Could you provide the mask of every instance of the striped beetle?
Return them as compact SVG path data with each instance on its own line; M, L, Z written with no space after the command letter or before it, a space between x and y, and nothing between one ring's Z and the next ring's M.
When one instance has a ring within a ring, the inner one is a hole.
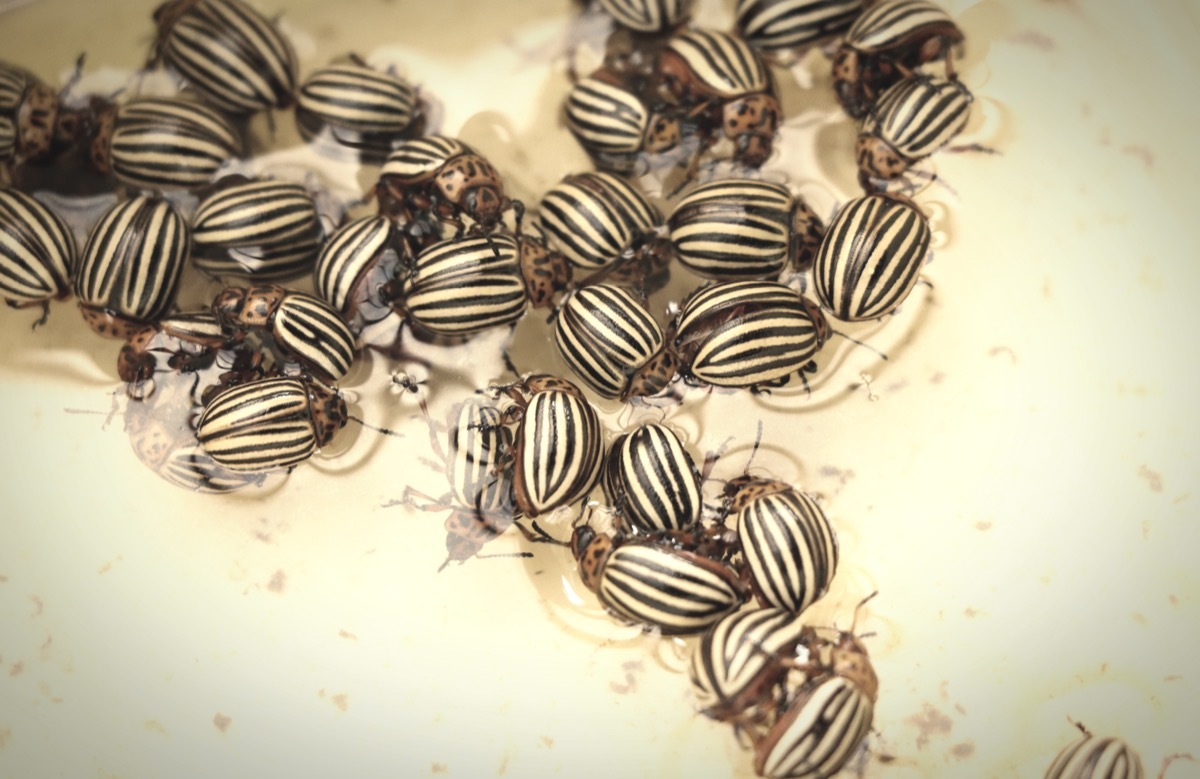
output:
M564 102L564 115L568 128L601 171L625 174L632 173L642 155L662 153L675 148L682 142L682 127L677 117L648 110L636 93L624 85L610 70L601 69L573 84Z
M92 168L99 173L112 176L123 185L147 190L197 189L210 183L221 166L241 153L242 141L238 133L224 117L207 106L183 98L139 98L118 106L95 103L88 110L87 127L88 157Z
M167 0L155 10L154 20L158 28L148 67L164 62L179 73L206 101L231 114L246 114L272 108L284 109L292 106L296 83L295 55L289 43L270 20L241 0Z
M223 389L208 401L196 425L197 438L209 456L218 464L232 471L260 473L290 467L310 457L320 448L327 445L348 420L348 409L341 395L313 381L294 377L274 376Z
M827 320L816 305L786 285L768 281L717 282L700 288L684 301L671 326L672 343L682 365L680 372L685 381L716 386L749 388L753 390L785 384L792 374L809 370L814 355L824 346L830 332Z
M690 13L694 0L599 0L599 6L619 24L636 32L646 34L657 34L667 32L685 23Z
M1045 774L1045 779L1143 779L1144 769L1139 755L1125 742L1117 737L1096 737L1080 723L1075 723L1083 735L1066 747L1057 755Z
M691 456L671 429L657 424L646 424L631 433L622 434L611 443L605 464L602 486L609 505L622 520L637 531L648 532L690 529L699 521L703 505L701 490L702 475Z
M866 10L849 29L835 57L832 69L833 85L840 103L852 118L861 119L881 92L925 63L944 58L946 78L954 79L953 50L964 41L964 35L951 18L942 8L929 0L882 0Z
M394 221L384 216L367 216L349 221L335 230L321 248L314 267L314 287L317 295L338 311L356 334L365 326L384 319L393 309L393 304L400 293L400 279L404 269L411 264L412 251L403 232Z
M362 59L352 55L349 62L334 63L311 74L299 87L294 119L302 137L309 141L327 137L339 146L356 150L364 162L381 163L400 142L420 135L424 128L424 110L413 86L394 73L371 68Z
M503 421L507 424L516 421L517 427L509 458L513 468L514 495L519 512L527 517L533 518L586 497L598 480L603 463L602 429L597 413L578 388L569 381L544 374L533 374L511 384L496 386L493 390L512 399L516 404L505 410Z
M711 182L697 187L677 203L667 221L676 260L701 277L723 281L776 278L789 265L798 272L808 269L825 233L823 223L801 197L793 196L784 185L759 180L733 179Z
M451 511L445 521L447 556L439 571L453 561L464 562L477 554L483 545L497 537L513 524L516 515L511 470L503 467L502 459L512 443L512 430L502 424L500 410L475 398L469 398L452 409L448 432L448 454L443 449L425 401L422 397L419 403L428 423L430 441L434 452L445 468L451 491L436 499L406 486L402 498L386 505L411 505L423 511ZM414 499L424 499L424 504L417 504Z
M689 668L689 677L703 714L719 721L758 722L768 715L770 706L776 701L777 688L784 683L790 666L787 660L802 645L812 645L815 639L815 630L801 624L800 614L780 608L759 608L741 611L728 615L708 629L694 648Z
M271 284L258 284L250 287L228 287L217 295L212 304L212 310L223 327L241 340L250 332L258 334L270 346L274 346L284 360L293 360L321 380L337 382L351 369L356 350L355 338L337 311L318 297Z
M933 237L926 218L918 206L905 196L886 192L873 192L843 204L829 225L813 266L814 291L823 308L842 321L865 321L888 315L901 305L916 284Z
M295 277L310 270L319 251L322 229L312 197L302 185L292 183L231 176L219 180L214 189L202 199L192 219L193 265L214 276L231 275L248 276L262 281Z
M505 325L513 325L524 314L527 299L525 285L520 266L520 250L517 240L506 234L495 233L476 237L453 238L438 242L422 250L415 258L411 272L403 284L403 308L408 321L421 330L437 336L462 337Z
M444 465L451 490L440 498L433 498L407 486L402 498L385 505L409 505L424 511L451 511L445 521L447 557L439 569L443 570L452 560L461 563L478 555L483 546L514 525L531 542L551 541L534 522L532 530L521 524L515 504L512 467L504 462L513 442L512 430L503 423L503 412L475 398L469 398L451 408L448 430L448 454L443 449L425 401L422 397L419 402L428 424L431 446ZM514 556L532 556L528 551ZM419 504L413 499L423 499L425 503Z
M168 201L160 197L140 196L117 203L105 211L91 231L81 257L74 286L83 318L98 335L124 339L143 325L158 319L168 311L174 301L183 266L190 249L190 231L184 219Z
M74 271L78 263L78 254L74 235L62 218L34 198L15 189L0 187L0 293L11 308L41 306L42 313L32 326L36 328L49 318L49 300L63 300L70 296Z
M646 309L645 304L626 289L605 283L582 286L572 294L555 317L554 339L560 353L581 380L603 397L627 399L634 396L657 394L674 378L678 365L673 352L667 350L662 329Z
M747 598L745 587L734 570L723 563L673 542L669 537L650 536L633 539L599 533L585 523L574 528L570 542L572 553L578 562L583 583L596 594L606 609L619 618L668 635L699 633L739 607Z
M853 632L853 625L850 631L840 633L836 641L810 641L807 646L809 661L805 663L789 663L806 672L806 680L783 706L780 714L764 733L751 733L754 745L756 772L763 777L799 779L825 779L838 773L853 755L871 728L878 691L878 680L865 648ZM829 650L829 660L824 660L821 655L826 646ZM873 593L859 604L859 608L872 597Z
M164 387L146 402L127 403L124 418L124 426L134 453L141 462L163 479L181 488L205 494L226 493L253 485L262 486L264 475L231 471L216 463L199 443L191 423L195 410L195 393L186 391L184 383L164 383Z
M600 172L589 172L569 175L545 193L539 205L539 222L551 247L561 252L576 268L599 269L613 263L661 224L662 218L658 211L634 185L612 174Z
M736 28L741 37L756 48L773 56L798 52L822 41L847 31L863 8L864 0L738 0L736 11Z
M886 182L900 178L910 166L948 145L967 123L973 96L957 79L953 80L916 75L898 82L884 92L862 121L856 147L860 183L867 190L886 187ZM870 184L872 179L883 180L885 187L874 187Z
M746 476L729 481L724 492L723 513L735 515L735 529L754 591L761 605L801 613L826 593L836 572L839 555L836 535L820 506L811 497L783 482Z
M487 232L496 228L507 211L512 210L518 232L524 209L522 202L508 198L504 191L501 176L488 160L462 141L443 135L433 135L406 141L391 152L383 166L373 193L379 199L380 214L412 222L416 212L430 212L440 220L455 226L460 236L467 228L460 217L464 215L472 219L471 233Z
M697 119L705 148L715 145L717 128L734 143L733 160L752 169L761 167L770 156L782 113L771 74L762 58L743 40L725 33L695 29L673 37L658 60L658 93L668 102L681 107L693 119ZM690 179L701 156L697 153L689 173Z

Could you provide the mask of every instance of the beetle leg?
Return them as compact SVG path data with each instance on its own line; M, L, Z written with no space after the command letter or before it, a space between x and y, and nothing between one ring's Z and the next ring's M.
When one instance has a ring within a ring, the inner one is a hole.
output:
M522 223L525 213L525 206L523 202L512 198L509 202L509 207L512 209L514 218L514 237L520 240L521 234Z
M40 304L42 312L40 317L32 324L31 329L36 329L45 324L48 319L50 309L48 301L43 300Z
M403 505L423 511L441 511L453 508L453 504L449 495L445 495L440 498L435 498L414 488L410 485L405 487L399 498L393 498L381 506L385 508ZM425 501L423 505L417 503L417 499Z
M562 546L569 546L568 542L560 541L549 534L537 523L536 519L530 520L530 527L526 528L522 523L519 518L514 520L513 525L524 535L526 539L532 543L550 543Z

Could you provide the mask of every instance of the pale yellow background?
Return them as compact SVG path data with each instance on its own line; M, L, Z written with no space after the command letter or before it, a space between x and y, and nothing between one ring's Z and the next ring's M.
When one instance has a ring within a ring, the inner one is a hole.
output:
M735 449L716 469L723 478L742 471L757 420L764 420L766 447L755 466L820 494L841 535L842 565L832 593L812 611L817 624L847 625L854 602L879 589L861 623L882 684L865 776L1036 777L1075 733L1067 717L1134 744L1155 776L1167 755L1200 752L1196 651L1200 610L1196 329L1200 263L1195 237L1197 13L1194 3L948 1L970 42L961 73L978 97L969 139L1001 148L1003 155L940 155L935 168L944 181L917 196L933 217L939 245L927 279L898 319L855 332L891 355L887 363L834 339L810 399L797 389L768 398L696 392L668 415L698 455L733 436ZM32 312L0 310L0 431L0 777L424 776L711 777L751 775L751 759L726 729L695 715L682 665L689 643L666 643L612 623L580 589L565 550L539 546L533 559L485 559L435 572L444 558L442 516L382 507L407 485L444 492L413 397L390 391L387 361L366 363L345 381L359 415L404 432L400 440L349 428L331 456L307 464L272 489L222 497L188 494L162 480L136 460L122 426L124 399L110 422L117 346L87 333L72 304L54 305L49 325L31 332ZM587 161L556 118L567 83L561 58L573 4L563 2L263 2L295 39L304 74L348 49L391 63L444 103L444 129L479 147L504 171L511 193L528 201ZM151 2L33 1L0 13L0 55L58 84L84 49L89 71L138 66L152 38ZM779 70L789 123L766 175L791 180L824 213L854 192L851 125L836 118L824 60L815 54L800 68L815 84L807 91ZM447 354L431 398L439 412L499 372L496 338ZM522 368L558 367L540 317L529 316L516 333ZM705 1L699 18L725 25L729 7ZM1200 763L1178 760L1167 777L1200 777ZM371 184L371 171L348 172L348 190ZM488 551L515 552L525 547L507 536ZM631 418L605 404L613 432ZM278 139L291 143L290 118L279 116Z

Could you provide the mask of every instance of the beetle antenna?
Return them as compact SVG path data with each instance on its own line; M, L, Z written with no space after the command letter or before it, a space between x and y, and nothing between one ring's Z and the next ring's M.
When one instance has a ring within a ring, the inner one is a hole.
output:
M1164 779L1169 765L1177 760L1184 759L1188 760L1192 762L1196 762L1196 758L1189 753L1174 753L1164 757L1162 762L1162 766L1158 775L1157 779Z
M523 376L522 372L516 366L508 349L505 349L502 354L504 364L507 371L510 372L519 379Z
M879 594L877 589L864 598L856 605L849 632L852 636L856 634L854 632L857 624L857 620L860 614L862 607ZM866 637L866 633L864 636L858 636L861 637Z
M347 419L355 422L368 429L384 434L396 437L405 437L404 433L387 428L371 424L360 418L352 415L347 415Z
M831 333L837 335L854 344L865 348L874 353L883 360L889 360L888 355L882 351L870 345L863 341L853 337L846 333L834 328L830 328Z
M763 432L763 423L760 417L757 423L755 437L751 452L744 469L744 473L748 474L752 463L759 450L761 444Z

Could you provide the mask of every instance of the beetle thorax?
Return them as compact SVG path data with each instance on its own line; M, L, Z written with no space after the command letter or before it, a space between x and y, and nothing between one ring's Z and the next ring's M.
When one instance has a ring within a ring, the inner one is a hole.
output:
M524 235L518 238L520 249L519 262L529 304L532 308L552 306L556 295L566 289L572 278L572 266L562 253L550 251L544 242Z
M461 154L445 164L436 179L438 189L446 200L462 207L478 221L484 222L497 220L503 199L501 179L494 167L484 158L476 154Z
M850 633L842 633L831 651L830 666L834 673L855 683L873 702L877 700L878 686L878 679L865 648L857 638Z
M680 368L681 361L669 342L665 342L656 354L645 364L632 374L620 399L625 400L634 397L644 397L656 395L660 392L674 379Z
M779 103L773 96L765 93L756 93L726 102L721 109L724 134L735 142L735 159L742 164L754 168L761 167L770 156L782 113Z
M648 119L643 138L643 150L650 153L656 153L670 150L678 146L682 139L682 131L678 119L668 117L655 113Z
M95 129L91 136L89 146L89 161L94 170L105 175L111 173L111 143L116 120L116 113L115 108L102 110L95 120Z
M736 513L741 511L756 499L767 496L791 490L792 486L784 482L771 479L765 479L744 475L728 481L724 491L725 508L728 513Z
M908 168L909 162L895 151L890 144L875 134L863 133L858 136L856 147L856 156L860 171L877 178L890 181L900 177Z
M249 289L234 287L223 290L213 302L213 311L223 323L248 327L267 327L287 292L283 287L271 284L260 284Z
M314 436L318 446L325 446L341 428L348 423L348 411L344 398L339 394L311 382L307 384L310 415L313 424Z

